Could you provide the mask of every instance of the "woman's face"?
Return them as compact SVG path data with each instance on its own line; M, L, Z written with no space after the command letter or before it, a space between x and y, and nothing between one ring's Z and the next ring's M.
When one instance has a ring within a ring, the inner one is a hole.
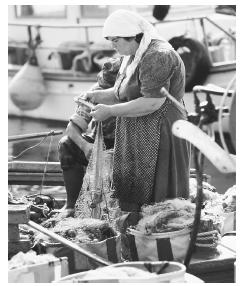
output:
M112 43L113 48L121 55L125 55L126 56L131 55L135 55L137 47L138 44L136 42L134 38L129 40L127 40L121 37L108 37L108 41L109 39Z

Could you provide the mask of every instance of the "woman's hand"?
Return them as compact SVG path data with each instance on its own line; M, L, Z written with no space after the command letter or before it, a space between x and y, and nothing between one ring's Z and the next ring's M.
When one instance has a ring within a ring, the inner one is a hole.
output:
M99 104L95 106L90 113L91 116L97 121L103 121L107 119L112 116L113 116L112 113L111 105L110 105Z
M118 103L118 101L114 93L114 88L111 88L107 89L103 89L93 90L85 92L83 92L78 96L74 98L75 102L78 102L78 99L89 101L94 104L103 104L110 105Z
M84 93L83 94L83 99L91 102L94 104L98 103L98 99L99 93L98 91L88 91Z
M98 97L99 93L98 91L88 91L86 92L82 92L78 97L77 95L74 99L75 102L78 102L78 99L82 99L83 100L89 101L96 104L97 102L98 104L98 99L97 99L99 96Z

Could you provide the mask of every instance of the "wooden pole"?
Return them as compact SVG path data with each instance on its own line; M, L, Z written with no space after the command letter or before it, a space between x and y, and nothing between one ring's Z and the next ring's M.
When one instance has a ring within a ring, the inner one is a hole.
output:
M194 219L193 228L191 235L191 239L188 248L184 263L187 269L189 268L189 265L194 251L196 246L195 246L199 229L201 217L201 213L203 202L203 172L202 174L203 167L204 157L195 146L193 150L194 156L194 161L196 169L197 181L197 189L196 206ZM199 160L199 156L200 154L200 158Z
M44 137L48 135L51 136L49 135L53 136L63 134L63 131L59 130L60 131L56 131L44 132L34 133L22 135L17 135L9 136L8 138L8 142L18 141L19 140L23 140L39 138Z

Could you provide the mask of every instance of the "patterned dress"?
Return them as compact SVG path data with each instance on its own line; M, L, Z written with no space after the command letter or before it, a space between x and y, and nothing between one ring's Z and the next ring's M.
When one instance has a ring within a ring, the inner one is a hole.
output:
M113 170L113 183L115 191L115 195L119 200L120 206L123 211L138 211L142 205L160 201L169 198L180 197L187 198L189 194L190 147L187 142L174 136L171 131L171 127L174 121L181 119L186 119L186 112L167 99L157 111L147 115L138 117L118 117L116 122L115 141L114 163ZM185 72L184 65L179 55L169 45L158 40L153 40L144 54L138 66L128 82L124 81L124 74L118 76L117 80L121 82L116 94L120 102L125 102L133 100L140 97L153 98L161 98L160 89L164 87L179 101L183 99L185 84Z

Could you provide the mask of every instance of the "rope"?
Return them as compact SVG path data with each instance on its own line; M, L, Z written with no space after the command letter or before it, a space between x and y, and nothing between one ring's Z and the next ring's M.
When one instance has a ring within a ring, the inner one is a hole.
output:
M236 74L229 83L222 97L222 98L219 109L218 120L219 133L222 145L223 145L223 149L224 149L231 159L232 159L230 155L229 155L229 151L224 138L223 131L223 126L222 120L223 114L223 109L224 103L228 94L229 91L236 79Z
M10 155L9 157L15 160L16 159L20 158L23 154L30 150L35 148L42 144L46 139L49 136L54 134L54 131L53 130L51 131L38 143L25 149L18 154L19 155L14 156Z
M28 198L37 196L40 194L41 195L42 193L45 177L47 171L47 167L49 162L49 157L52 145L53 138L54 132L54 130L51 130L40 142L36 144L25 149L16 156L8 156L11 157L13 159L17 159L21 157L24 153L41 145L47 138L47 137L51 136L50 138L50 142L48 147L48 151L45 166L44 164L44 169L42 178L41 182L41 186L39 194L35 194L26 196L24 197ZM48 195L54 202L55 200L52 196Z
M47 156L46 161L44 168L43 175L41 183L40 194L41 196L42 191L45 178L46 173L47 171L47 167L48 165L50 152L52 144L53 138L52 134L50 138L50 143L49 143Z
M216 234L218 234L218 231L217 230L213 230L213 231L204 232L198 233L198 238L201 237L208 236Z
M217 242L218 239L219 238L214 235L210 235L212 236L200 237L197 236L197 241L196 239L197 243L209 240L209 239L216 240Z
M209 248L216 248L216 247L218 244L219 243L207 244L196 243L195 245L198 247Z

